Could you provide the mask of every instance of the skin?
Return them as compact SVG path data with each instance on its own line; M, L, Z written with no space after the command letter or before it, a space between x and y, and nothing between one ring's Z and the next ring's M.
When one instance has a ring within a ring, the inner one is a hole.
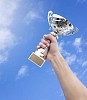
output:
M87 100L87 89L81 82L74 74L71 70L69 66L68 65L59 51L59 49L57 41L55 37L50 34L46 35L45 35L43 39L41 41L37 47L38 48L42 48L46 49L44 48L48 47L50 48L47 55L47 60L49 60L52 65L57 76L61 86L66 99L67 100Z

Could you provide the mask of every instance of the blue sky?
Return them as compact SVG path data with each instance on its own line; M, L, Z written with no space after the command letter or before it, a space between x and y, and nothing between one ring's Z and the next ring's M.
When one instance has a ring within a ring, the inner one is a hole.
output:
M86 35L87 31L87 0L65 0L67 1L61 0L42 0L44 1L38 0L0 0L0 100L65 100L59 81L58 81L53 69L52 68L51 64L47 61L45 63L42 68L37 67L36 65L29 61L28 60L29 55L34 51L36 50L36 47L40 41L44 34L46 34L50 33L49 26L47 20L47 15L49 10L51 10L55 13L63 16L73 23L73 25L79 28L79 32L76 34L70 37L62 37L64 38L59 37L58 42L60 49L60 51L70 66L70 67L78 78L82 81L85 86L87 86L87 39Z

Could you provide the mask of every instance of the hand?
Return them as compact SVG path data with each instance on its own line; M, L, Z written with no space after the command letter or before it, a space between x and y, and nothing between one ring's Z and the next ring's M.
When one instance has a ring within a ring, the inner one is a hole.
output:
M51 61L51 60L54 56L58 55L59 51L59 49L57 41L55 37L50 34L46 35L44 35L44 37L45 38L41 39L41 41L37 47L38 49L41 48L46 49L44 48L49 47L49 50L47 56L47 60Z

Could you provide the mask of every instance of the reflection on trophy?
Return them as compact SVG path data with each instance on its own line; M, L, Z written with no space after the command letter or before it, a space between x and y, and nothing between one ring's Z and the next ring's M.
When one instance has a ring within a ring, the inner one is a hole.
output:
M78 28L74 28L74 27L68 20L61 16L56 14L52 14L54 13L51 11L49 11L48 14L48 22L51 30L52 28L53 32L50 32L50 34L57 38L59 35L64 36L70 36L78 32ZM45 49L41 48L32 53L28 59L40 67L43 65L46 59L46 57L48 52L48 48Z

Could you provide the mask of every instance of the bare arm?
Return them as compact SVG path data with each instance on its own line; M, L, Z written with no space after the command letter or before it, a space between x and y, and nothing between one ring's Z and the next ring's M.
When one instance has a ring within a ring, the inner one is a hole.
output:
M47 58L51 63L59 80L60 82L60 84L63 90L64 94L66 98L66 100L87 100L87 90L85 86L81 83L71 70L66 62L60 53L59 50L56 39L51 35L47 35L46 34L45 39L46 40L42 39L40 45L39 44L38 48L40 47L44 48L46 47L50 47L50 49L48 53ZM48 40L52 41L51 42L50 44Z
M73 73L65 61L61 55L62 54L56 54L58 55L54 56L52 60L51 61L51 62L56 73L59 80L65 96L67 100L87 100L87 90L85 86L81 83Z

